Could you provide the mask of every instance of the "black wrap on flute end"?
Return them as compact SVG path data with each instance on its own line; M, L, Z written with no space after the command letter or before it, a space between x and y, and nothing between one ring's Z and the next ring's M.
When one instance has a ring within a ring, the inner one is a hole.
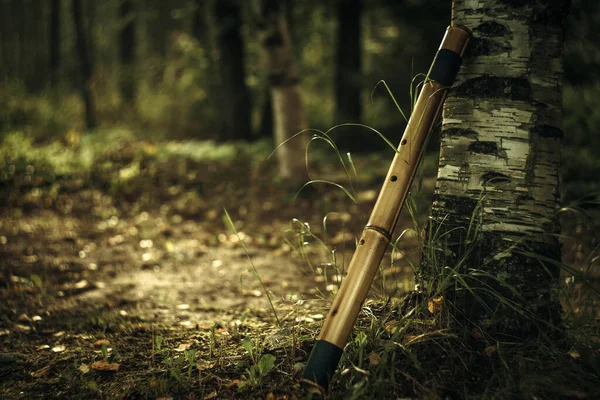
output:
M336 369L340 359L343 353L343 349L331 343L324 340L317 340L313 349L310 355L301 380L309 391L314 392L318 389L319 394L324 395L328 389L329 382Z
M432 80L446 86L451 86L456 78L462 62L462 59L460 55L451 50L445 49L439 49L436 55L428 75L428 79Z

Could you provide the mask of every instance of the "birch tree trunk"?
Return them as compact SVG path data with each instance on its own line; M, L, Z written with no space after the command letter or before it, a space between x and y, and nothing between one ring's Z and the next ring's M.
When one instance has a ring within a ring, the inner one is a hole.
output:
M482 278L493 290L529 313L527 318L490 293L478 292L485 306L464 291L455 293L455 301L467 319L491 331L527 336L534 331L530 315L555 325L559 322L558 283L560 270L556 265L522 254L529 251L560 262L559 229L558 219L560 142L563 136L561 129L561 104L564 22L569 4L568 0L511 1L507 0L455 0L454 22L472 30L473 37L454 88L444 104L439 170L432 211L433 231L441 226L448 248L438 254L440 260L446 257L446 265L456 265L461 258L466 261L463 268L479 268L492 277ZM465 251L471 239L474 252Z
M270 88L274 125L274 133L275 145L279 145L300 131L307 128L306 113L301 95L299 82L300 78L298 67L294 55L289 29L280 2L276 0L264 0L261 4L261 40ZM299 135L276 150L280 171L280 176L290 182L299 182L307 178L305 162L306 135Z

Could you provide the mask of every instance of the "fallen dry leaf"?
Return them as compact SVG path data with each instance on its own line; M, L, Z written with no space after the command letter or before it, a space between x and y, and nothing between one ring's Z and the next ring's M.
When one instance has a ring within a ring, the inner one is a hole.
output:
M375 353L371 353L368 358L371 364L371 365L375 365L375 366L379 364L380 362L380 357L379 355Z
M227 390L228 389L239 386L241 382L239 379L235 379L231 381L224 386Z
M295 396L289 397L287 395L277 396L272 392L271 392L266 396L266 400L296 400L296 398Z
M179 346L174 350L178 352L183 352L189 349L194 343L193 339L189 341L183 342L179 344Z
M442 311L443 297L444 296L438 296L428 302L428 308L429 312L433 314L438 313Z
M229 330L225 327L221 328L215 330L215 334L222 334L226 335L229 334L228 331Z
M216 362L211 362L207 360L206 360L201 359L196 362L196 366L199 371L204 371L202 370L210 369L216 366Z
M92 363L91 368L97 371L117 372L120 366L120 364L116 363L112 363L105 361L100 361Z
M90 366L84 363L79 366L79 369L82 374L87 374L90 370Z
M475 339L479 340L483 338L483 333L481 329L477 327L475 327L470 331L470 335Z
M19 322L32 322L31 318L26 314L24 313L17 318L18 323Z
M573 359L577 359L581 358L581 356L579 352L574 348L572 348L568 353Z
M58 346L54 346L52 349L53 352L61 352L65 350L66 348L66 346L62 345L56 345Z
M31 327L29 326L24 325L20 324L15 324L14 326L14 330L18 332L25 333L27 333L31 331Z
M387 333L391 335L395 333L398 329L399 325L399 322L397 321L392 321L390 322L385 324L385 329Z
M207 395L203 397L203 400L207 400L212 399L217 397L217 393L218 392L214 391L212 392Z
M49 372L50 368L50 366L48 365L36 371L30 373L31 376L35 378L41 377L45 375Z
M420 335L415 335L407 334L403 336L402 343L406 345L406 344L410 344L417 340L417 339L421 337Z
M245 296L252 297L260 297L262 296L262 292L259 290L242 290L242 294Z
M35 348L39 351L48 349L51 347L48 345L39 345L39 346Z
M188 328L193 328L194 326L192 322L188 320L184 321L183 321L179 323L180 325L185 327Z
M587 393L581 392L582 391L570 390L565 390L560 393L560 394L568 398L581 399L587 399L588 397Z
M493 345L487 347L482 350L481 354L485 356L490 357L497 352L497 347Z

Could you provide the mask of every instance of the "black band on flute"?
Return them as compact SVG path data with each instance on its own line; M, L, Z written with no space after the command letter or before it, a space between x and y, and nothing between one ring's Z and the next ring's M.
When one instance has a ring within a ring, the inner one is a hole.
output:
M459 54L447 49L440 49L437 53L428 75L428 79L439 83L445 86L450 86L453 84L461 65L462 60Z
M336 368L343 353L343 349L325 340L317 340L309 358L302 377L304 382L307 383L322 392L326 392L328 389L328 384L331 377L335 372Z

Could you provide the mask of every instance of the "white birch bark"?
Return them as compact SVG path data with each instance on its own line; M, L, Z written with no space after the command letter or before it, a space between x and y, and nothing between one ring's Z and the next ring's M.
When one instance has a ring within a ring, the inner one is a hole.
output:
M530 311L555 322L558 312L557 293L558 269L547 263L548 271L541 267L539 261L520 255L517 250L523 250L524 246L513 244L524 242L533 251L560 261L557 214L559 202L559 171L561 132L561 105L563 29L568 2L563 0L455 0L454 22L472 30L473 36L455 85L444 105L439 169L432 213L432 223L443 223L443 231L451 231L455 242L462 242L474 212L480 224L477 253L469 260L468 267L481 268L513 286L523 296ZM455 257L460 257L458 247L454 249Z

